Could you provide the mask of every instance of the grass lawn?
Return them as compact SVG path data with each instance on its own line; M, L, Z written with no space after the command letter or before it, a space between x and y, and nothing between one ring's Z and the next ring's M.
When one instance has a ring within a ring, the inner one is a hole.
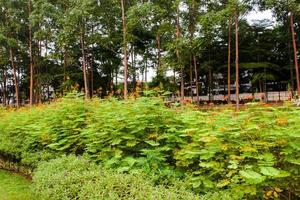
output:
M34 199L30 191L30 181L25 178L21 176L16 175L3 170L0 170L0 200L32 200Z

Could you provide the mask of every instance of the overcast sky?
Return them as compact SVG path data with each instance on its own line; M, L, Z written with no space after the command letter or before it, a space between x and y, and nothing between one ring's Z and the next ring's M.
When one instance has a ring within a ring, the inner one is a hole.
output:
M272 15L272 14L271 10L263 11L265 12L255 11L256 10L252 11L247 15L245 16L250 24L252 24L253 21L257 20L261 20L268 19L274 22L275 24L275 19Z

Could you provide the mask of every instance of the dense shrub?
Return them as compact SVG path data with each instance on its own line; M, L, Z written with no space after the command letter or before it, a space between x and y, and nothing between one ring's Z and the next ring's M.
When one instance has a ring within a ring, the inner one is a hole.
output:
M229 108L214 109L207 111L200 111L193 108L167 108L162 100L155 98L142 98L127 101L107 100L101 101L97 100L85 102L78 96L71 95L60 102L54 104L16 112L0 111L0 154L26 165L34 167L41 161L57 157L64 154L84 155L88 159L100 164L105 168L115 169L119 172L127 172L134 173L142 170L157 183L164 183L173 178L187 178L191 188L196 192L205 193L212 191L230 191L234 194L248 198L255 196L270 198L299 195L300 135L300 109L288 105L280 106L275 108L261 105L249 105L238 113Z
M66 200L70 199L89 200L103 199L110 200L157 200L161 199L178 200L193 200L200 199L199 196L194 195L192 192L180 187L171 186L168 188L161 186L154 186L153 182L141 174L125 174L116 172L102 168L84 159L78 159L74 156L70 156L54 160L50 162L41 164L38 168L33 178L33 188L36 194L39 199L54 200Z

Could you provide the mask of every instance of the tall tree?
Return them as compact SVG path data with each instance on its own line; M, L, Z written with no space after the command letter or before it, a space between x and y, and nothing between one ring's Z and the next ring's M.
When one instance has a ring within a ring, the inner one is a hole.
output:
M294 26L294 14L292 13L290 13L290 20L291 32L293 45L294 53L294 61L295 65L296 75L297 86L298 96L300 96L300 76L299 72L298 57L298 52L296 42Z
M231 103L231 39L232 29L231 31L232 27L232 18L230 17L228 25L228 64L227 62L228 67L226 68L228 68L227 73L227 89L228 91L227 96L228 100L227 98L228 103Z
M123 62L124 68L124 97L126 100L128 93L128 58L127 41L127 35L126 37L127 31L126 23L125 8L125 0L121 0L122 19L123 31L123 50L124 58Z
M238 112L240 108L239 97L239 13L236 7L235 16L235 39L236 55L236 59L235 63L236 67L236 81L235 79L236 85L236 109Z
M33 96L34 98L33 93L34 87L34 74L33 63L33 59L32 42L32 26L30 20L28 24L29 38L29 52L30 68L30 106L34 105L33 104ZM31 0L28 0L28 12L30 18L32 7L32 5Z

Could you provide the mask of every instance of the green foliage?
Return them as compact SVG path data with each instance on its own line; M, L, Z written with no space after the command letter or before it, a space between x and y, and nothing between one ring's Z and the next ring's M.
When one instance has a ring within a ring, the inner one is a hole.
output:
M159 98L139 98L135 100L119 101L114 99L104 100L83 101L80 95L73 94L61 101L48 106L37 107L30 110L25 109L16 112L0 111L0 153L5 158L34 168L42 161L57 157L64 154L84 155L87 159L100 164L106 169L113 169L121 173L137 173L141 171L151 177L155 183L166 184L177 178L187 179L188 186L198 193L206 193L220 191L228 191L236 199L265 195L271 191L280 190L277 195L284 195L289 192L294 196L299 196L299 166L300 160L299 153L300 139L298 135L300 110L289 105L274 107L252 104L247 105L241 112L237 113L230 109L224 108L205 111L196 110L192 107L180 108L167 108Z
M215 187L237 189L246 193L251 194L260 195L268 187L279 187L288 190L294 190L299 187L297 177L299 173L298 164L290 162L286 158L291 156L296 160L299 158L296 151L292 150L294 145L292 141L299 142L299 138L297 135L298 126L296 121L299 117L298 110L293 110L287 107L271 108L261 108L254 106L251 106L246 110L236 113L226 110L219 112L210 112L209 115L200 112L196 114L191 113L184 117L191 119L191 127L197 127L192 129L187 129L187 137L191 138L192 142L187 143L176 155L177 165L184 167L188 170L192 171L194 175L192 179L194 187L203 190L203 186L209 190ZM204 116L196 121L196 116ZM294 155L290 154L294 151ZM288 151L290 153L284 154Z
M105 169L89 162L83 158L78 159L74 156L70 156L57 159L50 162L41 164L38 168L33 179L34 184L33 185L34 190L40 199L54 200L71 199L90 200L94 199L121 200L132 200L136 199L140 200L161 199L176 199L195 200L200 198L184 188L177 186L171 186L168 188L161 186L155 186L152 181L148 179L142 174L124 174Z

